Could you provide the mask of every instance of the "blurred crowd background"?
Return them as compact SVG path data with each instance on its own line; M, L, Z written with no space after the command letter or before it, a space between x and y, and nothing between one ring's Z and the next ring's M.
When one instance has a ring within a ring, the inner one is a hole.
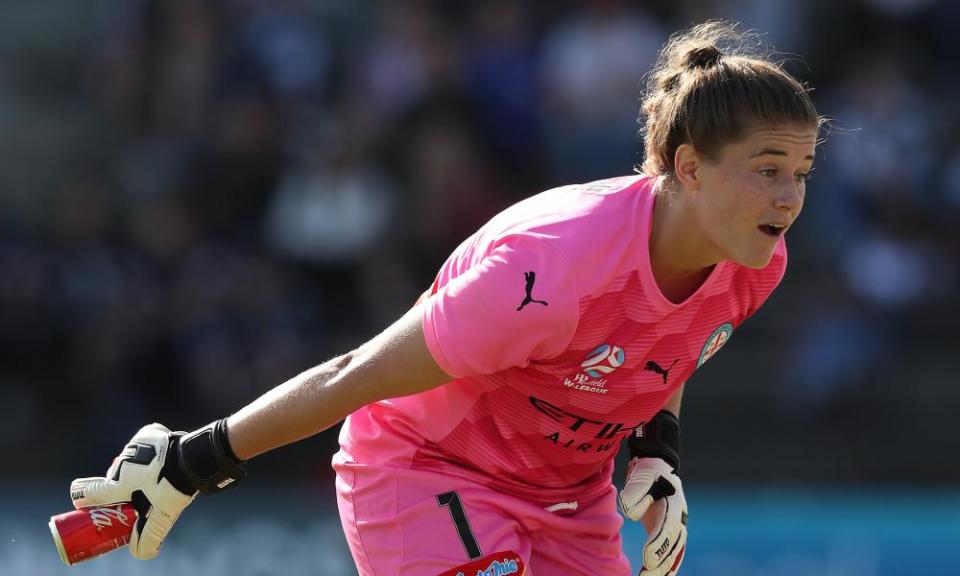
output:
M195 0L14 0L0 4L0 443L4 481L64 485L75 476L99 473L137 426L154 420L188 430L228 413L294 374L361 342L393 320L426 288L449 251L491 215L518 200L552 186L629 173L640 160L637 117L643 76L670 33L707 18L728 17L764 32L794 74L815 87L814 100L835 126L820 149L803 216L790 234L791 264L782 287L765 307L689 385L684 409L686 477L693 484L951 485L960 480L960 442L952 424L960 402L956 363L960 349L960 74L960 3L934 0L829 0L469 1ZM331 487L335 430L252 466L257 477Z
M0 452L0 573L18 576L59 573L45 518L70 507L65 490L72 477L100 474L135 429L149 421L189 430L231 412L288 377L356 345L392 321L427 287L451 248L507 205L552 186L629 173L640 160L637 117L644 74L671 33L708 18L725 17L766 33L791 72L811 85L820 111L835 120L820 149L803 216L788 236L792 265L772 299L689 384L684 403L684 476L693 515L686 576L871 576L956 574L960 528L960 437L953 427L960 403L960 268L960 3L943 0L354 1L312 0L11 0L0 2ZM340 575L353 572L335 515L330 457L336 446L336 430L253 461L249 487L196 504L157 562L136 564L120 553L72 570L76 574ZM646 536L628 522L623 541L635 560Z

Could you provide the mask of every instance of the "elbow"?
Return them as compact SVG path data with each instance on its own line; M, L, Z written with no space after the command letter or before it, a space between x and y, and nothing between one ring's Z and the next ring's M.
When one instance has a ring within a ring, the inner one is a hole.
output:
M331 366L336 373L341 373L353 363L359 354L359 349L356 349L336 357L330 362Z
M344 400L349 406L349 413L368 404L383 399L377 395L376 378L371 378L369 358L369 354L363 346L334 358L326 364L330 372L326 379L327 385L340 391L336 395Z

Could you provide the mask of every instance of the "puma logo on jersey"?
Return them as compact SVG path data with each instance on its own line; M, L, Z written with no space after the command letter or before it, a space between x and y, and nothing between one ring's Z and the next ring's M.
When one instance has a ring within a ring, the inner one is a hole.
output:
M548 306L546 301L534 299L532 295L533 288L536 280L536 273L533 271L524 272L525 281L526 283L525 288L526 296L516 310L520 311L527 305L531 303L536 303Z
M648 361L643 369L646 371L651 371L661 375L663 379L663 382L666 386L669 374L679 359L675 359L668 369L663 369L659 364L654 361Z

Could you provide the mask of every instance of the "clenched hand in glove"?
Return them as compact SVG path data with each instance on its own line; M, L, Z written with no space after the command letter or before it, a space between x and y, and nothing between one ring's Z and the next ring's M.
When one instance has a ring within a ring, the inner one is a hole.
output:
M629 519L643 522L648 535L644 548L641 576L676 576L683 560L687 538L687 522L688 512L681 481L677 474L679 467L680 427L678 418L667 410L661 410L648 422L638 427L635 434L628 440L631 456L627 469L626 482L619 495L620 504L623 512Z
M640 574L644 576L675 576L682 562L687 536L687 507L680 479L674 472L673 468L661 458L633 458L628 465L626 483L619 495L621 507L625 515L632 520L643 522L649 536L644 546L643 563Z
M246 475L241 463L231 451L226 436L226 419L215 422L192 433L174 432L159 424L150 424L140 429L126 445L122 453L115 459L104 477L78 478L71 483L70 494L75 508L107 505L130 501L138 513L138 519L132 530L129 548L131 555L139 559L150 559L156 556L165 538L182 512L193 500L199 492L217 492L233 485Z

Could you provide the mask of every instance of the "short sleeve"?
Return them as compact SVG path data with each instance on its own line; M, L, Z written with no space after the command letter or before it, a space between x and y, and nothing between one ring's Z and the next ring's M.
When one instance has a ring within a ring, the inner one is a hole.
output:
M459 377L489 374L513 367L525 367L530 361L556 356L566 348L573 336L578 321L578 300L570 266L566 258L545 239L521 235L508 238L476 264L442 285L424 304L422 324L428 348L438 365L451 376Z

